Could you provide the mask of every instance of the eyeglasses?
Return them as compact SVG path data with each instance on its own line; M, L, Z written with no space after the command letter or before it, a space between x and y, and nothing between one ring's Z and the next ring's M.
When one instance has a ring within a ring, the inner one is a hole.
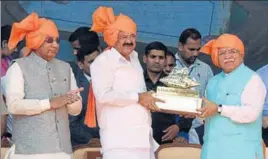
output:
M228 54L232 55L240 53L239 52L239 51L235 49L231 49L227 50L224 51L220 52L219 51L219 56L222 56Z
M136 39L136 35L132 34L128 34L130 35L123 35L118 37L119 40L128 40L126 39L135 40Z
M47 36L45 40L45 42L52 44L54 41L58 44L60 43L60 40L58 36L55 40L53 37Z

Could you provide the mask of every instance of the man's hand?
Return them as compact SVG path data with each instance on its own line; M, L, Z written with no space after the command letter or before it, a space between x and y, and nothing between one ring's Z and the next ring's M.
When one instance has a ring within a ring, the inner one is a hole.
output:
M205 98L203 98L203 102L204 106L200 109L197 110L201 112L201 113L200 117L203 118L204 118L216 115L218 111L218 105L215 103L210 101Z
M54 97L50 100L50 104L52 109L57 109L69 104L71 104L79 100L80 100L80 98L77 94L77 93L82 91L84 90L83 86L82 88L79 88L75 90L73 90L65 94L65 95Z
M75 94L79 93L85 89L82 87L79 88L75 90L70 91L66 94Z
M57 109L62 107L66 105L68 101L64 96L58 96L54 97L50 99L50 103L51 109Z
M162 137L162 141L167 141L172 140L176 137L179 132L179 127L175 124L173 125L172 125L163 131L163 132L167 133Z
M160 110L156 105L155 103L158 102L163 102L164 104L164 101L160 99L153 97L153 92L146 92L142 93L139 93L139 100L138 104L139 103L143 106L153 111L158 111Z
M73 90L67 93L66 96L70 97L67 99L69 99L69 103L66 104L71 104L81 99L80 96L79 97L77 93L79 93L85 89L82 87L81 87L75 90Z

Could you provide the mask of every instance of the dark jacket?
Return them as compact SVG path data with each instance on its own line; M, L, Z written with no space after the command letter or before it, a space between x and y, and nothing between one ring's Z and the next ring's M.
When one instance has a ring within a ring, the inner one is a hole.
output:
M72 145L73 147L79 145L86 144L93 138L99 138L99 129L98 127L94 128L90 128L85 125L84 123L87 106L88 95L89 91L89 84L90 84L88 80L85 76L82 70L76 72L76 80L78 87L84 87L84 91L81 92L82 101L83 105L82 110L80 114L76 116L70 116L70 123L71 139Z

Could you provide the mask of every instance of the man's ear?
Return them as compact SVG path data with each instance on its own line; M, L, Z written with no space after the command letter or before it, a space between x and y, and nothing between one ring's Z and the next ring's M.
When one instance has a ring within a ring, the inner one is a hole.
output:
M8 46L8 41L7 40L3 40L1 46L1 48L7 48Z
M178 51L181 52L183 51L183 44L179 42L178 43Z
M143 62L146 63L147 63L147 56L145 54L143 57Z
M79 62L77 63L79 68L82 69L83 69L83 63L81 61L77 61Z
M244 56L243 55L239 53L240 57L242 62L244 62Z

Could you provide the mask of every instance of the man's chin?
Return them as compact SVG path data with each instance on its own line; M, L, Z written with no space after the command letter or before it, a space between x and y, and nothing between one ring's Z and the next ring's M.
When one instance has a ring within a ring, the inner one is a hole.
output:
M54 58L57 54L57 52L51 52L47 55Z
M56 55L50 55L52 56L48 56L47 55L46 60L49 61L56 57Z
M50 57L47 57L46 60L48 61L50 61L54 58Z
M124 52L128 52L130 53L136 48L132 47L125 46L124 48Z
M191 65L195 63L196 59L194 60L187 61L186 60L187 64Z
M151 72L157 74L162 73L162 71L160 70L151 70Z

